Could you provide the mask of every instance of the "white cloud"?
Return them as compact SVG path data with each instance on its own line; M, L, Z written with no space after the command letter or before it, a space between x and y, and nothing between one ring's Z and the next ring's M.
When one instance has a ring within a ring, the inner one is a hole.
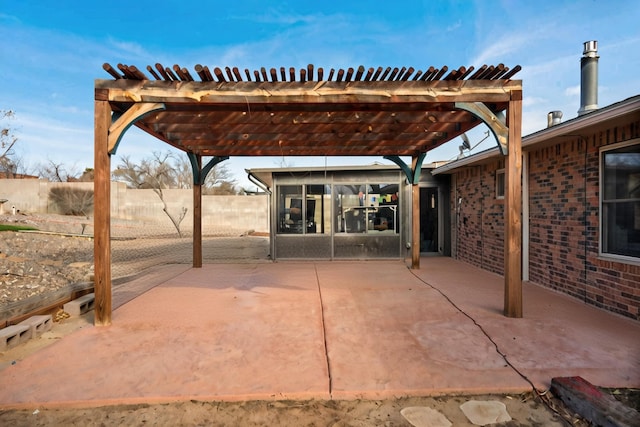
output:
M566 88L564 92L565 95L568 96L572 97L579 96L580 94L581 89L580 85L575 85L577 86L571 86Z

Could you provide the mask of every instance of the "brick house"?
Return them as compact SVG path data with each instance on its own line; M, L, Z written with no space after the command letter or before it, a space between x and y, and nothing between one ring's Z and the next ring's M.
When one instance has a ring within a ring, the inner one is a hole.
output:
M586 303L640 321L640 94L606 107L589 111L563 123L552 120L550 112L549 127L522 138L523 162L523 280L567 294ZM498 274L503 274L504 246L504 158L495 148L441 166L432 172L437 177L450 176L451 252L454 257Z

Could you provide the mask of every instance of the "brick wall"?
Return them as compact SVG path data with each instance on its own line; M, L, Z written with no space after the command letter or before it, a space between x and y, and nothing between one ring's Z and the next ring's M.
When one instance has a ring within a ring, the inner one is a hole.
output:
M529 186L529 219L530 223L529 246L529 281L565 293L589 304L640 321L640 265L611 260L599 257L599 151L601 147L640 137L640 121L581 136L568 136L556 144L528 152ZM475 166L456 172L452 200L462 199L457 225L457 258L496 273L503 274L504 256L504 232L503 201L495 199L495 171L503 167L503 159L498 159L492 163Z
M496 273L502 274L504 263L504 207L503 200L496 199L495 188L495 176L497 170L503 168L503 163L497 162L489 165L482 165L464 170L456 175L456 186L452 190L452 200L455 204L461 199L458 209L458 214L452 226L457 227L458 240L456 249L459 259L463 259L472 264Z

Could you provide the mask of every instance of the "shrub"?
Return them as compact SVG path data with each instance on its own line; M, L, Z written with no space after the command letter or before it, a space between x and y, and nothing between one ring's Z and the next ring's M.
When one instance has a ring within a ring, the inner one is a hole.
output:
M92 190L73 188L61 186L62 187L55 187L50 189L49 194L50 201L57 209L61 213L65 215L85 216L92 212L94 199Z

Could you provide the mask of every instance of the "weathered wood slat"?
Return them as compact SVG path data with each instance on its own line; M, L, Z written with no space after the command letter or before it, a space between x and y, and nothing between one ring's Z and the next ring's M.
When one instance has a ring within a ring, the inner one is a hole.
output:
M482 73L479 74L478 79L484 79L488 78L485 76L488 76L492 74L495 68L493 65L489 65Z
M494 79L496 75L500 74L504 69L504 64L498 64L498 66L495 66L493 70L487 74L484 78L489 79Z
M181 68L178 64L174 64L173 67L173 71L174 71L176 76L182 81L189 81L189 78L184 74L182 69Z
M432 66L430 66L423 74L423 75L420 80L423 81L429 81L432 75L434 75L437 70Z
M314 65L312 64L308 64L307 69L307 78L309 81L313 81L314 79Z
M412 67L409 67L402 77L399 79L402 81L408 81L411 76L414 72L416 70Z
M365 68L363 66L359 66L356 72L355 79L357 81L361 81L362 77L364 73Z
M353 77L353 68L349 67L347 70L347 74L345 75L344 80L346 82L350 82L352 77Z
M396 67L394 67L389 75L387 80L390 81L394 81L396 76L398 75L399 69Z
M466 79L469 75L475 68L472 66L470 66L460 77L459 79L461 80Z
M147 71L157 80L161 80L161 78L149 64L147 67Z
M587 420L593 425L608 427L640 427L640 413L634 409L627 406L618 401L612 396L580 377L557 377L552 379L551 386L552 392L557 396L571 409Z
M155 65L156 69L165 81L171 81L171 79L168 74L167 74L163 65L159 63L156 63Z
M379 66L376 70L371 79L373 81L377 81L379 77L383 71L383 68Z
M233 67L232 72L233 70L233 75L235 76L236 80L236 81L240 82L243 81L241 74L239 71L240 70L236 67Z
M221 82L226 82L226 80L222 71L219 67L215 67L214 70L214 74L218 81Z
M392 70L391 67L386 67L388 68L385 68L381 75L380 74L379 80L382 81L386 80L388 75L391 71Z
M516 65L513 69L504 75L503 74L502 79L507 80L512 78L515 74L521 70L521 66L520 65Z
M180 80L178 78L169 67L165 67L165 71L168 76L169 76L171 80L176 81Z
M103 64L103 69L116 79L122 79L122 77L110 64L106 63Z
M228 67L225 67L225 72L228 79L231 82L235 81L235 78L230 67L226 66Z
M476 72L472 74L469 78L470 79L478 79L480 75L486 71L487 67L487 65L485 64L480 67L480 68L476 70Z
M446 66L444 66L434 75L432 80L438 80L448 71L448 67Z
M122 64L118 64L117 66L119 70L123 73L125 78L128 79L137 80L137 78L129 69L126 65Z

